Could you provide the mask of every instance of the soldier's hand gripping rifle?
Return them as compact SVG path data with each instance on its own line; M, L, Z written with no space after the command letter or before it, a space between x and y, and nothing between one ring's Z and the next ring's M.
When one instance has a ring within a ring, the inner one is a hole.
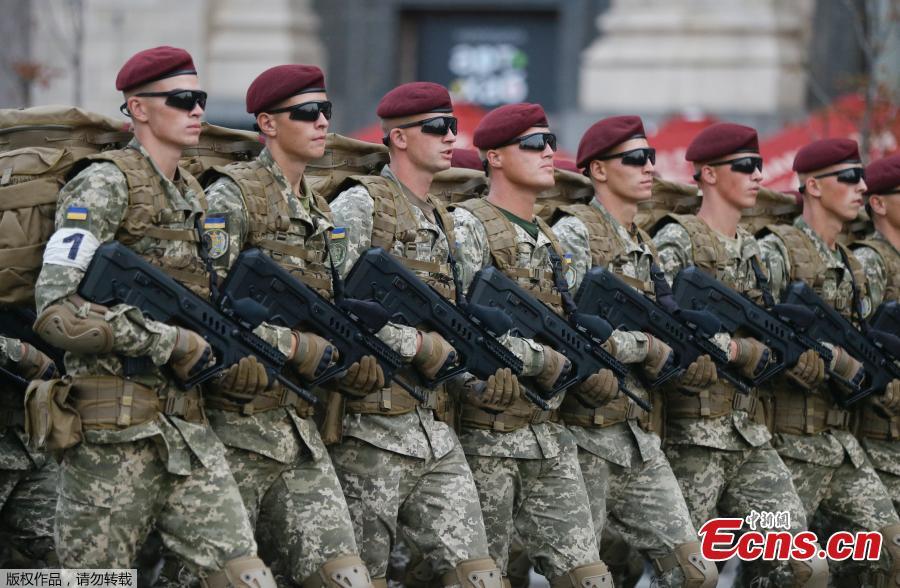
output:
M220 290L220 306L228 315L241 305L243 300L248 299L265 309L265 321L274 325L309 330L329 340L338 350L340 359L336 364L317 377L305 383L309 387L320 385L341 376L351 365L366 355L373 355L382 368L387 382L404 366L403 358L374 334L388 322L389 317L379 304L337 297L337 306L292 275L270 257L258 249L249 249L240 253ZM397 380L397 382L415 396L415 389Z
M755 385L761 384L795 365L801 354L810 349L814 350L824 361L829 376L851 386L849 382L834 373L830 368L832 356L830 349L820 343L816 337L807 332L808 326L817 319L811 310L788 300L769 309L761 307L744 295L729 287L694 265L680 271L673 284L674 296L680 306L687 309L710 311L719 319L727 332L734 334L739 331L753 336L769 348L774 355L765 369L751 381Z
M54 363L59 374L64 372L64 364L63 360L64 354L61 350L47 343L33 331L32 326L36 319L36 312L30 307L17 306L13 307L0 307L0 335L16 339L29 344L49 357ZM24 391L29 382L17 374L0 366L0 376Z
M453 347L459 358L458 364L445 367L426 385L430 387L466 371L485 381L499 369L508 367L515 375L522 374L523 362L495 338L509 330L509 324L500 313L483 313L473 305L462 309L447 300L382 248L373 248L362 254L348 274L344 284L346 294L354 299L378 302L390 316L393 322L415 327L424 326L437 332Z
M153 320L181 326L197 333L204 338L211 347L216 361L186 381L177 383L187 389L209 380L244 357L255 356L263 365L270 378L277 380L311 404L317 404L319 399L287 379L281 372L287 357L251 331L264 320L265 311L249 300L241 300L232 316L227 316L220 310L120 243L113 241L101 245L97 250L78 289L79 294L87 300L106 306L122 303L136 307Z
M608 321L615 329L646 332L663 341L672 348L675 354L675 361L670 368L662 372L649 386L655 387L680 374L703 354L709 355L716 365L719 376L729 381L741 392L748 393L753 384L728 368L728 354L708 339L721 330L721 323L711 312L680 309L672 299L667 306L653 300L625 282L606 268L594 267L584 276L576 298L579 312L590 315L599 315ZM671 295L671 291L664 293L657 292L657 296Z
M889 382L900 377L900 369L891 356L885 352L883 341L879 344L877 336L870 341L869 334L861 332L854 325L820 297L816 292L805 283L797 281L790 284L785 293L785 303L801 305L813 312L815 318L805 329L807 334L817 340L839 346L856 359L862 363L866 374L864 383L844 399L840 400L841 404L848 406L874 393L883 393Z
M623 381L629 369L600 346L612 332L611 326L598 317L575 313L570 322L520 287L516 282L493 266L478 271L470 286L469 299L472 304L502 310L512 321L514 334L533 339L548 345L566 357L572 364L572 370L548 392L539 393L546 401L572 386L584 382L588 377L602 369L611 369L618 378L620 390L647 412L652 408L647 402L626 388Z

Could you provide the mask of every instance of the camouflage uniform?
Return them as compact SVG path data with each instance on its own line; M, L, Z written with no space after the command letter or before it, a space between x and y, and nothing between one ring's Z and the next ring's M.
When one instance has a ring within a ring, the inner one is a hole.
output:
M460 440L471 467L479 493L492 556L506 574L509 548L516 533L536 570L552 582L574 568L598 562L599 555L587 492L579 465L575 439L565 427L549 420L552 416L549 411L540 411L523 397L516 400L503 412L494 414L463 402ZM453 212L459 271L463 286L467 288L477 271L494 263L485 227L476 215L464 208L456 208ZM516 244L516 267L547 272L550 268L549 250L552 236L539 231L535 239L518 224L509 223L516 234L503 233L507 242ZM534 355L524 373L538 373L543 366L543 353ZM551 408L557 409L565 396L561 394L550 401ZM542 351L542 346L528 340L534 351ZM507 417L513 424L506 426ZM494 419L493 425L484 419ZM495 208L496 216L503 213Z
M792 533L807 529L806 515L793 484L790 472L770 444L771 436L764 423L762 404L755 392L750 395L739 394L727 381L721 381L696 395L687 395L677 391L669 391L666 396L666 452L697 530L709 519L719 516L743 518L753 511L790 512ZM696 264L709 272L709 266L718 267L717 278L730 287L754 297L759 295L757 279L751 262L760 255L756 239L739 226L736 237L731 239L713 231L697 216L671 216L672 221L662 226L654 236L662 269L670 283L681 269ZM792 566L787 562L766 562L760 560L743 564L752 575L766 575L778 586L791 584ZM730 339L726 333L715 335L716 343L726 350ZM701 248L696 247L695 241L702 238L710 240Z
M441 576L449 573L462 561L487 557L488 548L476 489L459 442L451 427L435 418L435 410L447 402L441 392L422 389L429 397L427 405L415 401L397 387L386 389L358 402L349 400L343 422L343 440L329 449L346 497L362 557L374 578L385 578L391 547L400 539L410 548L413 561L423 561L432 573ZM345 275L362 253L371 248L376 227L376 201L364 185L358 184L343 191L330 203L337 232L345 237L332 241L332 256L341 274ZM385 167L380 174L405 196L404 200L418 227L411 244L395 240L387 247L393 255L426 263L444 263L448 258L449 244L444 231L434 220L434 200L422 203ZM417 333L414 327L389 323L377 334L409 362L417 351Z
M57 495L56 491L58 470L57 463L44 454L28 448L24 430L23 391L11 384L0 380L0 405L4 421L0 435L0 546L0 568L53 567L57 565L53 536L53 521ZM14 372L15 366L9 351L21 345L18 340L0 336L0 366Z
M287 575L283 582L299 584L318 571L322 564L339 556L357 554L357 547L347 507L333 467L311 416L311 407L284 387L274 386L249 402L238 401L213 385L205 396L208 420L226 449L226 457L238 486L260 545L260 553L278 576ZM260 245L251 228L258 221L250 216L241 187L229 176L223 176L206 188L209 211L205 225L210 244L210 257L219 276L223 279L243 249ZM332 227L327 208L320 209L304 180L300 185L301 197L296 196L268 149L263 149L255 163L240 163L224 168L226 172L235 166L243 166L271 176L277 196L271 214L283 206L293 229L283 244L323 251L321 240ZM264 325L257 332L287 355L291 350L291 330ZM294 266L303 266L306 259L284 254L279 261Z
M876 410L871 402L866 402L857 412L857 435L873 466L888 491L896 510L900 511L900 415L893 415L889 419ZM877 231L870 239L856 243L851 246L855 256L863 266L868 283L868 292L872 302L872 308L877 309L882 303L894 300L900 300L900 252Z
M59 498L56 510L56 537L61 565L76 568L131 568L137 548L155 524L165 545L204 574L220 570L229 559L255 556L256 546L238 488L224 458L224 447L204 421L197 390L183 392L159 369L167 362L176 343L176 328L148 319L132 306L114 305L102 316L113 332L113 355L66 354L66 371L74 377L73 392L77 406L89 406L97 376L114 376L119 389L135 387L135 394L148 389L159 398L160 410L147 420L132 424L123 393L118 405L118 416L101 428L84 423L83 442L65 451L60 465ZM189 187L190 178L180 171L174 182L163 176L136 139L122 152L106 152L75 176L60 192L56 220L56 234L51 238L36 287L36 298L39 311L74 294L83 276L86 262L79 264L83 250L114 239L123 240L138 253L160 265L180 265L188 276L201 275L188 269L202 266L196 251L196 232L192 240L165 237L194 231L194 220L204 212L199 195ZM113 156L125 157L141 169L152 166L151 182L160 182L162 199L153 204L134 202L125 173L111 160ZM150 362L135 375L124 381L122 356L149 358ZM54 251L65 234L82 236L62 252ZM79 408L84 421L89 408ZM64 263L66 253L76 263Z
M900 533L895 525L900 521L888 494L858 442L849 429L850 415L833 401L834 395L841 395L835 384L826 382L808 394L789 386L780 387L774 399L774 445L792 474L794 482L808 517L819 511L830 520L840 521L840 527L851 532L879 530L892 527L891 535ZM773 292L777 297L793 280L824 267L824 275L815 276L817 292L849 319L854 302L851 269L846 266L839 248L833 252L802 218L798 217L791 227L770 227L771 233L760 239L760 248L769 272ZM860 294L865 297L859 302L864 318L871 311L871 302L864 296L865 280L862 272L858 271ZM880 567L887 567L891 558L885 554L880 561ZM852 563L847 562L840 567L840 575L845 574ZM802 413L802 423L789 418ZM885 542L890 544L894 537L886 537ZM801 255L818 256L807 259Z
M612 403L595 410L585 409L573 398L564 399L562 410L564 420L575 437L579 450L579 459L590 497L595 530L604 529L608 515L625 541L655 561L670 555L677 546L697 541L697 534L673 472L660 446L660 437L650 429L650 415L621 394ZM565 215L552 226L569 261L569 272L574 279L570 286L576 292L586 271L599 262L626 277L644 283L643 290L652 294L649 269L655 252L634 226L630 231L620 224L595 198L589 204L562 208ZM647 356L648 340L644 333L618 331L614 331L617 358L627 363L638 363ZM682 570L676 565L658 576L659 586L681 586L685 580ZM608 236L609 252L594 251L588 221L595 227L595 232ZM649 402L650 393L632 371L625 384ZM598 424L588 425L584 418ZM602 545L599 533L596 540ZM567 415L567 410L577 414Z

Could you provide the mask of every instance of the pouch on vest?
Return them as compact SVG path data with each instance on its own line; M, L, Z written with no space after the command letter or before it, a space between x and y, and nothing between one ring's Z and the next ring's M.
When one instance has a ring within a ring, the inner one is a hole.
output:
M212 125L203 121L201 128L201 132L198 145L184 149L178 165L183 168L196 178L200 178L203 173L214 166L223 166L236 161L248 161L253 159L261 152L263 145L257 133Z
M60 451L77 445L82 439L82 423L80 415L69 399L72 383L71 378L63 378L43 381L35 380L30 383L25 394L25 432L29 445L38 451Z
M334 133L329 133L326 137L325 155L307 164L304 176L311 190L329 202L339 193L338 189L350 176L378 175L383 167L389 162L389 152L386 146L350 138Z
M123 147L130 139L129 124L76 108L63 106L44 106L26 109L0 109L0 305L34 305L34 284L41 267L44 247L54 229L54 218L58 192L73 164L82 157L105 150Z

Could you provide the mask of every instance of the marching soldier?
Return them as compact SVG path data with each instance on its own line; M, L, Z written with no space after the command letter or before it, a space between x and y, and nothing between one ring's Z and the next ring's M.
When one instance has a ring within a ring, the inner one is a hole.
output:
M61 566L73 568L131 568L138 545L155 526L166 546L191 565L206 586L275 586L271 573L256 555L256 546L240 494L224 456L224 448L206 422L198 389L183 391L171 376L183 381L207 365L212 350L196 332L151 320L134 307L122 304L107 308L84 301L76 291L99 244L115 238L201 295L208 295L209 278L198 248L200 238L197 227L206 207L201 188L195 179L177 166L184 147L197 144L206 95L201 89L191 57L185 50L162 46L140 52L130 58L117 75L116 86L126 97L121 109L133 119L134 137L126 149L101 153L79 162L59 196L55 230L45 250L43 267L35 289L39 315L34 330L52 344L67 351L66 366L72 382L56 381L49 394L62 404L65 392L80 420L60 443L65 449L60 467L56 528L57 545ZM234 366L225 377L233 377L239 366Z
M841 521L842 528L853 531L880 531L884 538L884 554L877 566L847 563L834 567L833 574L841 585L885 585L900 580L900 523L889 496L849 428L850 414L834 400L845 393L836 382L818 383L806 391L789 385L776 386L773 399L774 445L790 471L808 518L818 511L826 518ZM826 301L848 319L858 323L871 313L871 302L867 293L867 282L861 265L836 239L844 224L856 218L866 188L857 143L849 139L826 139L811 143L798 151L792 167L800 177L804 213L790 226L773 225L766 228L760 243L761 252L769 271L772 291L777 297L792 281L800 280L808 283ZM839 375L853 382L859 382L864 374L861 364L840 347L835 347L831 368ZM900 409L899 382L893 381L883 396L872 400L890 412Z
M715 586L718 576L715 564L702 559L697 534L676 479L661 448L659 436L650 428L650 415L622 394L600 408L588 408L574 394L564 398L559 414L576 439L581 467L590 498L595 528L599 531L612 522L626 542L649 556L654 565L659 586ZM569 260L570 273L574 273L573 291L578 288L586 271L595 266L607 267L650 296L656 295L650 269L657 262L649 236L633 224L638 204L650 198L655 155L646 138L639 116L618 116L601 120L589 128L578 145L577 164L590 178L596 194L588 204L576 204L560 207L553 230ZM615 331L611 338L615 356L621 361L639 367L642 376L652 380L659 374L672 352L665 343L646 333ZM717 383L716 370L708 355L700 357L681 377L680 384L684 390L701 391ZM627 386L649 401L651 396L639 377L628 377Z
M555 410L544 410L529 402L516 387L511 395L478 394L478 382L470 382L461 397L461 439L479 491L492 556L505 571L511 542L516 533L527 556L554 587L579 586L612 586L612 578L599 556L587 493L580 470L574 438L556 420ZM553 155L557 139L549 130L546 116L540 104L505 105L487 114L475 130L474 143L486 161L491 186L485 199L472 199L459 204L453 212L455 237L459 244L457 261L462 284L467 287L477 271L491 264L521 283L523 287L561 313L563 306L560 289L562 251L550 228L532 214L539 192L554 185ZM575 391L588 405L598 406L610 400L618 390L616 376L608 369L593 375ZM541 362L536 384L548 390L570 366L563 356L551 348L529 341ZM563 398L550 401L555 409Z
M789 511L792 532L806 530L806 516L787 469L771 445L757 391L742 395L728 382L722 379L705 389L669 391L666 396L666 452L697 529L714 516L746 517L751 510L768 512ZM762 163L755 129L730 123L716 123L698 134L687 148L686 159L694 164L695 176L703 195L698 215L667 215L653 238L665 276L671 282L680 269L695 265L740 292L760 301L766 285L757 241L739 225L742 210L754 206L762 177ZM765 576L777 586L825 586L828 574L826 561L816 558L804 561L770 562L760 561L743 563L748 575ZM752 377L767 365L770 350L754 338L719 334L716 341L727 351L731 362L744 376ZM813 352L805 354L789 374L791 380L807 387L821 377L819 357Z
M405 580L405 585L500 587L500 572L490 557L476 488L459 442L448 423L450 403L444 384L430 390L421 384L454 359L455 351L439 334L389 322L378 334L412 364L402 376L428 399L422 404L396 383L366 395L346 401L342 440L331 448L331 455L345 493L362 557L371 572L375 586L385 586L390 550L402 538L416 563ZM342 275L347 273L361 254L371 247L382 247L452 301L452 278L448 263L453 242L452 221L442 205L428 194L434 174L449 168L458 125L445 87L423 81L401 85L383 96L377 109L390 153L390 164L377 176L356 177L331 203L335 227L332 236L332 259Z

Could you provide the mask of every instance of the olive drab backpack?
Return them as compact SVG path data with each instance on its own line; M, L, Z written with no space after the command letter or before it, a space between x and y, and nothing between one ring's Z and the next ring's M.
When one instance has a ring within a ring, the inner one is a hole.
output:
M579 203L589 202L594 193L592 184L588 178L581 174L557 168L554 171L555 187L542 191L535 203L534 212L536 217L549 224L559 207Z
M185 169L196 178L200 178L204 172L216 166L223 166L236 161L249 161L255 158L261 151L264 146L257 133L218 126L203 122L198 146L184 149L179 165Z
M446 206L486 195L489 185L487 176L484 172L467 168L451 167L451 168L437 173L433 178L429 193L440 201Z
M69 106L42 106L24 109L0 109L0 306L34 305L34 285L41 267L44 248L54 228L54 218L58 192L73 164L82 157L111 149L123 148L130 139L129 123Z
M361 176L378 175L383 167L389 162L389 152L386 146L359 140L333 133L326 135L326 147L324 156L308 164L304 174L310 189L329 202L336 197L343 182L352 176Z

